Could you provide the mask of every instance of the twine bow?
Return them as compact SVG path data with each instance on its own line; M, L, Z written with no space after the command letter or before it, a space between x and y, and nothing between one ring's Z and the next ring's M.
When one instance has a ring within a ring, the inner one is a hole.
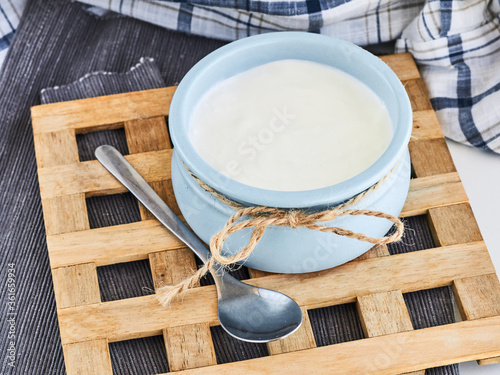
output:
M244 261L252 252L263 236L268 225L296 228L303 227L309 229L327 233L331 233L375 244L386 244L398 241L402 237L404 230L404 225L400 219L385 212L350 208L378 188L387 178L393 172L394 168L383 178L370 188L343 203L319 212L308 213L301 210L293 209L289 210L263 206L256 206L246 207L229 199L216 191L198 178L186 167L189 173L202 188L213 195L221 201L236 210L222 229L211 238L210 249L212 256L209 261L191 276L174 286L165 286L158 289L157 298L162 305L167 306L175 296L196 285L199 280L212 268L215 262L227 267L232 264ZM395 226L395 231L390 235L378 238L370 237L362 233L357 233L343 228L320 225L318 223L331 221L342 216L359 216L359 215L375 217L391 221ZM228 236L241 230L253 228L248 244L239 251L233 255L222 255L222 247Z

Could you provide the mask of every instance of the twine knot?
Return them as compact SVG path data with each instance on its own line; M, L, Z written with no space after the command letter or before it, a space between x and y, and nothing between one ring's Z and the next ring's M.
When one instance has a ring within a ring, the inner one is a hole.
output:
M299 215L298 211L294 210L289 210L285 215L285 216L287 220L287 224L292 228L297 228L300 222Z
M317 212L308 213L297 209L284 209L262 206L254 206L246 207L229 199L216 191L198 178L185 166L190 174L201 187L224 203L236 210L222 229L211 238L210 243L211 259L190 277L175 286L165 286L157 290L157 298L162 305L167 306L175 296L192 287L211 269L216 261L224 267L245 261L263 236L268 226L287 226L293 228L303 227L312 230L339 235L375 244L386 244L398 241L403 236L404 226L400 219L385 212L351 208L365 197L380 187L390 174L394 171L395 167L383 178L370 188L339 205ZM327 226L317 224L323 222L329 222L341 216L360 216L358 215L370 216L388 220L394 224L395 230L392 234L378 238L370 237L362 233L356 233L344 228ZM228 236L241 230L253 228L248 244L240 250L232 255L224 255L221 250Z

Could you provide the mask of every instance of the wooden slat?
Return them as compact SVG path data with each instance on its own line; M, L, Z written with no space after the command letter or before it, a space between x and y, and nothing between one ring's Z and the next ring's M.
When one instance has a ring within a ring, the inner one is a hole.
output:
M498 357L487 358L485 359L481 359L477 360L478 364L481 365L485 365L496 364L500 363L500 356L496 356Z
M165 286L174 285L183 280L188 276L193 274L196 270L196 266L193 262L193 253L189 248L184 247L174 251L164 251L152 253L149 254L149 259L152 272L155 289Z
M216 357L209 325L208 323L199 323L191 325L186 325L175 327L168 327L162 330L169 364L170 371L175 371L218 364L217 363ZM156 288L166 285L174 285L192 274L196 269L192 251L185 248L179 250L150 254L150 262L153 273L153 279Z
M65 195L84 193L87 197L92 196L119 193L125 192L127 190L96 160L47 168L38 169L41 195L42 199ZM172 150L164 150L160 151L124 156L138 171L143 176L145 180L149 182L166 180L171 178L170 170L169 166L171 161Z
M198 324L170 327L163 329L163 334L169 365L170 371L175 371L217 364L211 333L208 323L198 323ZM177 250L157 253L153 253L149 255L155 289L165 285L174 285L192 274L196 269L192 251L186 248Z
M438 138L436 139L412 141L409 145L410 154L413 168L417 177L424 177L454 172L457 172L444 138Z
M54 269L52 273L53 279L54 289L57 305L59 309L76 306L99 303L101 301L100 296L96 267L93 263L75 265Z
M199 323L191 325L185 325L177 327L168 327L163 330L163 334L170 370L175 371L217 364L213 343L210 330L208 323ZM154 253L149 255L155 289L165 285L174 285L193 273L195 271L195 267L192 250L185 248L179 250Z
M63 345L63 349L65 360L67 375L113 375L108 344L107 340L103 339L99 340L89 341Z
M64 196L51 199L42 199L46 232L49 235L89 229L85 199L84 195L80 194L76 194L69 196ZM35 149L39 171L44 168L52 169L56 169L66 165L72 165L79 161L75 132L71 129L37 135L34 137ZM40 186L44 182L40 180Z
M469 203L465 203L429 209L429 218L430 228L436 243L441 246L451 245L461 243L479 241L483 239Z
M500 283L496 274L483 275L455 280L453 284L453 289L457 299L457 303L463 319L471 320L500 315Z
M500 287L497 276L494 273L489 275L480 275L476 277L462 278L454 281L453 288L457 303L463 319L477 319L496 315L500 315ZM431 231L433 235L436 244L443 246L481 240L483 239L469 203L454 205L430 209L428 213ZM484 364L500 362L500 357L495 358L490 358L484 361L480 360L478 364Z
M472 320L495 316L500 316L500 283L496 274L490 274L473 277L459 279L454 281L453 286L454 295L455 295L458 307L463 319ZM500 357L494 357L480 360L477 362L481 365L500 363Z
M153 182L151 185L154 187L161 183L161 188L163 193L160 195L174 213L182 219L181 215L182 215L179 207L175 198L174 192L173 189L172 181L173 180L170 179L159 182Z
M467 202L468 198L459 177L458 172L439 175L412 179L410 182L410 187L409 192L400 216L405 217L419 215L427 213L429 209L436 207L445 206L460 203Z
M373 294L357 297L357 308L366 337L373 337L412 330L413 328L401 291L391 291L387 292Z
M71 129L67 129L56 132L52 132L34 135L34 142L38 169L43 168L73 163L79 161L78 149L76 139L75 131ZM33 122L34 124L39 120L34 118Z
M163 330L163 334L170 370L175 371L217 364L209 323L200 323L198 324L170 327ZM155 289L165 285L175 285L194 273L196 269L196 264L193 252L185 247L172 251L150 253L149 258ZM129 152L132 154L170 149L171 145L164 116L155 118L126 121L124 124ZM178 210L176 203L171 201L174 196L170 180L151 182L151 186L159 196L172 206ZM154 219L154 216L139 202L139 207L142 220ZM165 164L165 168L171 167Z
M413 111L429 110L433 109L429 99L425 85L421 78L406 80L401 80L404 86L409 97Z
M268 272L254 269L248 268L248 271L251 278L256 278L268 276L273 275L273 273Z
M99 303L101 302L95 263L88 263L59 268L52 272L55 297L58 309ZM42 199L45 225L47 235L60 235L89 229L89 225L84 194L75 194ZM38 168L56 169L68 165L73 165L79 161L75 132L71 128L55 132L51 132L35 135L34 139L37 158ZM66 366L68 374L112 374L107 341L100 340L82 343L77 343L63 347L66 359Z
M156 151L167 150L172 149L165 118L163 116L153 118L125 121L124 126L126 134L127 143L130 154L142 153ZM170 178L165 180L150 182L152 188L170 207L175 213L180 213L175 198L173 191L172 184ZM139 207L142 220L153 219L154 217L143 205L139 203ZM170 163L163 168L170 169Z
M374 337L409 331L413 330L411 320L401 291L391 291L389 292L379 293L358 297L357 302L357 308L364 332L366 337ZM424 375L425 370L420 370L409 373L405 373L405 375Z
M77 194L73 195L61 196L42 200L42 204L46 231L47 235L53 235L86 230L90 228L88 219L86 202L84 194Z
M314 363L314 373L344 375L360 374L381 375L396 374L408 371L415 371L430 367L437 367L470 360L500 355L500 341L496 338L500 337L500 316L471 321L382 336L317 348L250 360L225 364L217 366L180 372L177 374L190 375L199 374L208 375L265 374L284 373L290 375L309 373Z
M172 184L171 180L160 181L150 182L149 184L153 189L172 210L177 216L181 216L181 211L177 204L173 191ZM139 208L142 221L143 220L154 219L154 215L139 202Z
M95 130L102 125L113 124L131 120L162 116L167 116L171 99L176 87L163 88L94 98L36 106L31 109L32 118L36 119L33 123L33 130L35 134L70 129L76 129L82 132Z
M275 341L268 343L268 349L270 355L274 355L308 349L316 347L316 344L311 325L308 313L306 308L302 308L303 322L300 328L295 332L291 335L283 339Z
M130 153L137 153L163 150L172 148L170 142L165 116L142 119L137 119L125 121L124 124L128 148Z
M139 222L116 226L99 228L83 231L51 236L47 236L47 244L52 267L54 268L67 265L94 262L99 266L122 262L148 259L148 253L181 248L186 245L155 219Z
M422 110L413 112L413 128L410 143L426 140L440 138L444 137L442 130L436 115L433 110Z
M113 263L143 259L147 259L149 253L182 247L182 243L162 226L155 221L151 220L140 223L134 223L73 233L56 236L48 236L47 240L52 267L81 263L96 262L99 266ZM451 174L415 179L411 181L409 196L406 202L401 215L403 217L427 213L429 208L467 201L467 197L457 173ZM149 242L142 241L146 236ZM104 248L103 243L107 244Z
M369 250L360 256L353 260L354 261L359 261L367 259L377 258L378 257L389 256L390 254L388 250L387 245L383 244L379 245L374 246Z
M217 363L216 357L209 326L206 322L198 324L174 327L168 328L164 330L164 336L167 352L169 367L170 371L177 371L187 369L216 365Z
M408 80L420 78L420 75L418 69L412 56L410 53L401 53L403 54L380 56L380 59L387 63L390 68L394 71L400 80Z
M59 321L62 343L68 343L77 342L99 338L107 338L111 342L121 341L152 336L162 335L164 329L178 326L205 323L214 326L219 324L217 316L217 297L214 285L194 288L184 293L182 299L174 301L168 308L161 306L154 295L150 295L107 302L87 306L75 307L60 310Z
M480 242L426 250L348 263L330 270L308 274L277 274L261 278L246 280L250 284L283 292L308 309L346 303L355 302L357 296L389 291L398 289L404 293L450 285L454 279L494 273L494 268L491 262L484 243ZM59 316L62 342L66 343L108 337L110 341L116 341L160 334L163 328L189 324L202 323L217 324L217 313L216 292L213 286L193 288L185 292L182 299L176 301L167 309L160 306L153 295L78 307L61 309Z
M205 322L174 327L168 327L163 330L163 334L170 370L174 371L212 365L216 365L217 362L211 334L209 324ZM163 252L150 254L150 262L152 270L155 289L165 285L174 285L193 273L195 270L192 250L185 248L174 251Z

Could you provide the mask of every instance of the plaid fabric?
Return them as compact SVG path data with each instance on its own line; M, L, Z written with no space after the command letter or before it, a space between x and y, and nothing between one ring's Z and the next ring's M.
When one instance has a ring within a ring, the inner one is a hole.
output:
M396 52L409 51L415 57L427 86L434 106L446 136L459 142L500 153L500 106L495 104L500 103L500 0L378 0L298 0L294 1L268 0L238 0L230 2L223 0L164 1L156 0L82 0L97 16L103 16L106 11L97 6L174 30L226 40L233 40L265 32L288 30L300 30L325 34L348 40L361 46L396 40ZM18 20L16 13L8 9L20 9L26 0L0 0L0 52L0 57L4 53Z
M0 66L1 66L13 38L27 0L0 0Z
M255 1L198 0L177 2L152 0L109 0L105 7L111 10L165 27L204 36L227 40L233 40L270 31L300 30L331 35L361 45L373 44L393 40L400 35L403 30L419 13L423 5L423 0L334 0L282 1L278 0L264 1L259 0ZM83 0L86 4L98 5L104 2L100 0Z
M500 1L449 1L441 0L427 3L420 14L403 32L396 45L398 51L408 51L412 53L420 68L421 73L427 85L433 106L437 114L446 136L456 141L500 153Z

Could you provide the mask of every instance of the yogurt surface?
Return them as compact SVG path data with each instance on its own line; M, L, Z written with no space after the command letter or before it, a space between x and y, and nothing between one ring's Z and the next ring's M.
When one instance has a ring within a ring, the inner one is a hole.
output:
M384 153L392 138L392 127L388 112L381 100L363 83L340 70L321 64L300 60L279 60L250 69L218 83L204 94L191 115L189 127L189 137L194 147L203 159L218 171L241 183L265 189L283 191L298 191L316 189L336 184L355 176L369 167Z

